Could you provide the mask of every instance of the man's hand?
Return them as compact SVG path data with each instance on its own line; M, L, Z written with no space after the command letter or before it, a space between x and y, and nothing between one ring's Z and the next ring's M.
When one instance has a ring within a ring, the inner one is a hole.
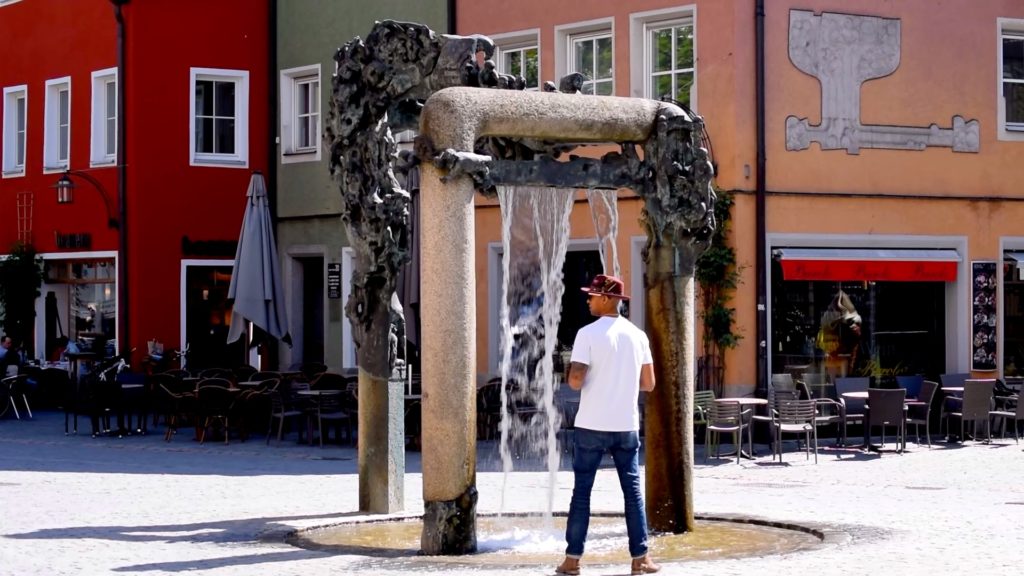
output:
M579 362L571 362L570 371L568 381L569 386L574 390L578 391L582 389L589 366Z
M655 388L656 382L653 368L653 364L645 364L641 366L640 383L640 391L649 392Z

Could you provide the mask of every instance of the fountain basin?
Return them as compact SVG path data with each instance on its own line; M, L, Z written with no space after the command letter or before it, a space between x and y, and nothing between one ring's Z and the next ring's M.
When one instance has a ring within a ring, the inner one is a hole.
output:
M392 568L413 569L435 569L445 566L469 566L499 568L553 566L564 554L565 514L546 519L542 515L521 514L517 515L477 515L478 552L472 555L454 556L426 556L419 553L422 522L419 517L344 523L301 530L290 535L286 540L294 546L342 555L363 556L377 564L384 560ZM650 553L660 562L679 562L750 557L798 552L819 547L832 538L823 531L814 528L746 518L698 517L696 531L684 534L651 534ZM629 561L625 523L621 515L595 513L591 518L585 561L588 566L620 565Z

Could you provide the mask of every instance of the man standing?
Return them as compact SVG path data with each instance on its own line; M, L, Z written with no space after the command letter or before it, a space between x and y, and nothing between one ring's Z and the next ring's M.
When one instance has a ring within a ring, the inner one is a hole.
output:
M638 575L657 572L661 568L649 558L647 524L639 473L639 425L638 396L640 391L652 391L655 385L652 356L647 335L618 313L620 303L629 298L624 293L624 283L618 278L601 274L596 276L590 286L580 289L588 294L588 308L597 320L581 329L577 334L572 353L568 383L573 390L581 390L580 406L576 416L573 466L575 481L566 527L566 558L556 570L559 574L576 575L580 573L579 561L583 554L589 523L591 493L597 471L605 452L611 452L623 492L630 553L632 559L631 574Z

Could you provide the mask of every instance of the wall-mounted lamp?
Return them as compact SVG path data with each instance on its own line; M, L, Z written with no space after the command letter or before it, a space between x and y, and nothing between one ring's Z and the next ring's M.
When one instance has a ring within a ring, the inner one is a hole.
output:
M109 197L103 185L96 179L87 173L79 171L66 170L52 187L56 189L57 195L57 202L60 204L69 204L73 202L73 195L76 185L72 179L72 176L80 178L90 183L100 194L104 201L108 216L108 227L113 228L119 228L119 221L113 212Z

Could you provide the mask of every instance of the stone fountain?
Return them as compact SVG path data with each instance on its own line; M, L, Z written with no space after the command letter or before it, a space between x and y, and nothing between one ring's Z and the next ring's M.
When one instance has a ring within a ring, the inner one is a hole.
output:
M678 533L693 530L692 498L692 384L694 380L694 263L709 241L713 227L712 167L701 144L702 120L670 103L642 99L580 95L581 76L563 78L558 92L550 82L543 92L523 92L523 79L497 74L491 61L493 43L486 38L437 35L422 25L386 21L377 24L364 42L357 38L339 49L326 141L345 207L344 223L356 254L352 296L345 308L353 326L359 365L359 458L361 510L390 513L402 508L402 390L393 377L403 336L394 292L399 268L409 260L409 197L394 175L418 164L421 172L423 439L423 521L420 550L429 555L464 555L476 551L476 358L474 246L474 193L494 194L498 184L597 189L633 188L644 200L647 322L659 385L647 403L646 434L648 461L646 472L648 517L653 530ZM398 157L392 132L415 126L418 118L420 131L413 156ZM618 144L619 150L599 158L565 157L565 151L587 143Z

